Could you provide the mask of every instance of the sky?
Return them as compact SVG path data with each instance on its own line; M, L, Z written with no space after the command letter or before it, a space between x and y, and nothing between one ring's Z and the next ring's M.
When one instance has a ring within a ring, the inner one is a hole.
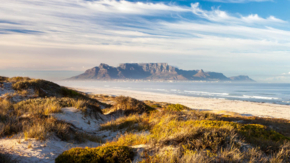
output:
M106 63L113 66L117 66L121 63L131 63L164 62L185 70L196 69L202 69L206 71L223 72L226 76L247 75L259 82L290 82L290 4L290 0L174 0L72 0L0 0L0 75L9 76L28 76L53 80L66 78L79 74L87 69L97 66L101 63Z

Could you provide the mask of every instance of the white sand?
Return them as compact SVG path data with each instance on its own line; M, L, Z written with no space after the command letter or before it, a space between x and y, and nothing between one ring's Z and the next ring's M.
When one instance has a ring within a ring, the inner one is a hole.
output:
M211 110L215 112L225 111L238 113L247 116L259 116L266 117L290 119L290 106L286 105L282 105L263 103L251 102L241 101L237 101L221 99L206 98L198 97L192 97L176 95L160 94L159 93L143 92L127 90L112 89L106 88L95 88L91 89L79 89L82 91L97 94L120 95L129 96L141 100L150 100L158 102L179 103L187 106L193 109L206 110Z
M88 133L94 132L98 131L100 124L104 122L102 120L98 120L94 118L88 117L90 116L85 117L83 113L82 115L82 112L76 108L72 107L68 107L66 108L62 108L62 113L51 114L56 118L67 122L68 122L72 124L79 129ZM99 115L104 119L105 119L105 116Z
M15 95L14 93L16 92L12 87L12 83L4 83L2 87L0 87L0 98L11 98L11 101L15 102L19 102L25 100L26 100L35 96L34 91L33 89L28 89L27 96L23 96L18 94Z
M2 88L1 86L0 89L0 97L4 97L5 94L13 94L15 92L12 88L12 84L10 83L4 83Z
M89 141L85 143L77 144L70 143L62 141L58 138L54 136L45 141L41 141L34 139L29 139L27 140L14 138L18 136L14 136L13 138L0 139L0 149L10 154L20 162L23 163L36 163L40 162L49 163L53 163L56 157L66 150L75 147L96 147L100 145L99 143L91 142ZM81 112L81 111L75 108L72 107L62 108L62 113L56 113L51 115L56 118L73 124L77 129L87 133L97 133L99 127L103 120L97 120L88 116L85 117ZM105 115L101 118L105 119Z
M1 139L0 142L0 149L10 154L15 158L21 163L53 163L55 162L55 158L59 155L64 151L75 147L96 147L100 145L99 143L91 142L89 141L85 143L79 144L75 144L69 143L62 141L57 138L52 138L48 140L44 141L41 141L33 139L27 139L29 140L10 138L12 139Z

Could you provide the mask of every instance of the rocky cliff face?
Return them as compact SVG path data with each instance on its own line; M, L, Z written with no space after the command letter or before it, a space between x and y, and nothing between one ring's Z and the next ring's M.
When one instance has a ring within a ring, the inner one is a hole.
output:
M139 64L135 63L129 63L121 64L117 67L113 67L103 63L98 66L85 71L85 73L79 75L69 79L76 80L87 80L91 79L98 80L104 80L127 79L131 79L154 80L213 80L230 81L231 79L226 77L222 73L210 72L205 72L202 70L184 70L171 66L166 63L143 63Z

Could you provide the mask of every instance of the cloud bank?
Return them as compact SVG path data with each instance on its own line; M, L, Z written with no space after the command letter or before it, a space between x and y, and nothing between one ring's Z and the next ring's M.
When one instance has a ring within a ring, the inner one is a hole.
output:
M256 2L261 2L272 1L274 0L206 0L209 1L215 2L228 3L241 3Z
M188 6L161 2L155 3L141 1L137 2L110 0L87 1L83 0L52 0L48 1L36 0L20 0L16 1L5 1L0 4L0 32L1 38L0 43L1 53L0 69L4 69L21 67L26 69L81 70L84 65L93 65L99 62L106 62L101 59L110 61L110 57L131 58L133 62L145 62L150 60L144 56L154 53L159 60L171 61L167 55L183 58L187 61L189 56L197 57L201 59L209 58L208 63L218 60L232 66L227 59L232 58L235 64L245 64L250 59L266 63L273 59L278 61L288 59L287 53L290 49L290 32L287 28L288 22L271 15L267 17L262 17L257 14L243 15L236 13L232 13L215 8L208 10L203 9L199 3L192 3ZM124 60L115 60L114 62L127 62ZM211 64L204 64L204 68ZM51 56L57 57L57 61L53 58ZM235 2L247 2L241 0ZM189 60L186 64L190 66Z

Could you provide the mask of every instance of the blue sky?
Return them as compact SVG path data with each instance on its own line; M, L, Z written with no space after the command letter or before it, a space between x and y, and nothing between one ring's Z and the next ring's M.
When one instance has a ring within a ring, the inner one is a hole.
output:
M130 62L165 62L183 69L203 69L207 71L223 72L226 76L243 75L248 75L258 81L265 82L290 82L290 19L290 0L239 0L167 1L149 0L145 1L133 0L52 0L48 1L38 0L1 1L0 10L0 74L9 76L18 75L25 75L50 79L58 79L68 77L105 62L116 67L119 63Z

